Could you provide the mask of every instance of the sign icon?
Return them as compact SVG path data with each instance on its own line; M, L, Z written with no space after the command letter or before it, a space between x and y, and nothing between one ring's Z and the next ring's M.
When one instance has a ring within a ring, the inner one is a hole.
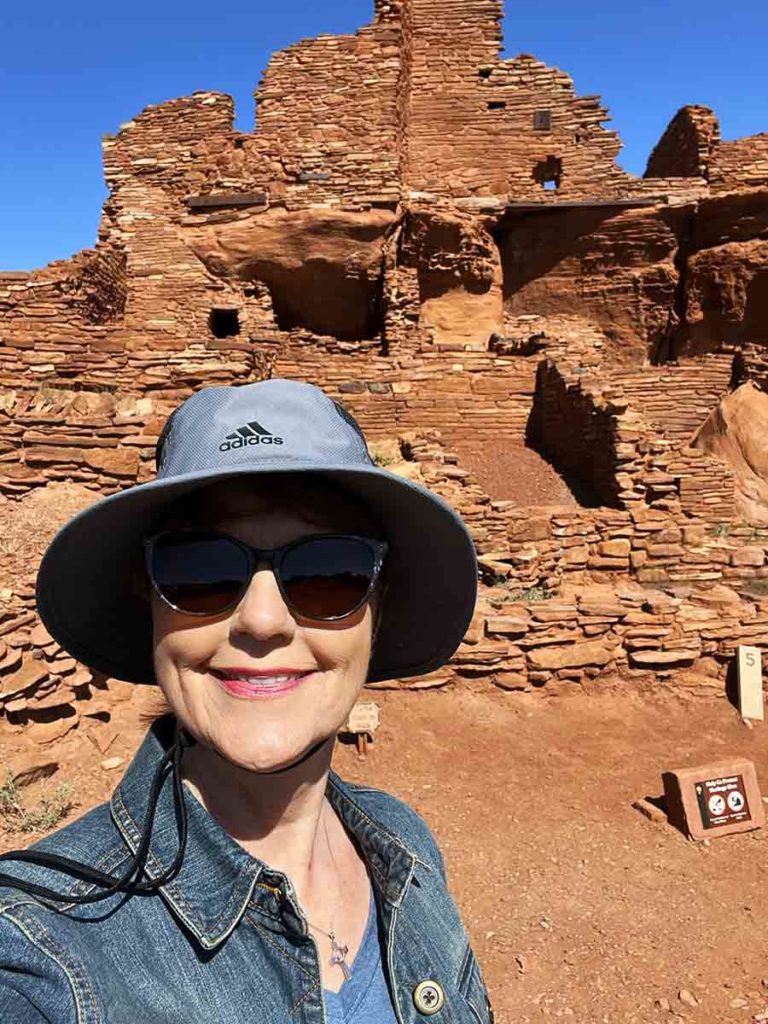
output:
M708 804L710 812L713 816L718 817L724 813L726 805L725 799L719 794L713 794L709 799Z
M750 816L743 774L732 774L704 780L695 783L695 791L704 829L726 826L745 820Z
M730 810L735 813L742 811L745 805L745 797L737 790L732 790L727 797L727 803Z

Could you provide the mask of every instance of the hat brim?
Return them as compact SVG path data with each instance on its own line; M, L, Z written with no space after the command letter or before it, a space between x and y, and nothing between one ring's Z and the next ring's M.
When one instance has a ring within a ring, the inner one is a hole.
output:
M48 631L70 654L94 670L119 679L137 683L154 684L151 606L136 586L135 569L142 552L142 539L163 507L206 484L235 477L263 475L249 466L205 471L150 481L102 499L67 522L52 540L42 560L37 579L37 610ZM367 678L371 682L427 674L446 663L458 647L472 618L477 588L477 564L473 542L460 518L443 499L410 480L377 468L288 463L269 465L269 473L299 472L327 477L362 498L377 514L388 542L387 578L380 623Z

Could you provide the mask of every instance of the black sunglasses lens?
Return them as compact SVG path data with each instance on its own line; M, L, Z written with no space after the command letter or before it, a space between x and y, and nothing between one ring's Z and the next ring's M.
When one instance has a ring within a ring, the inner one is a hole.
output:
M369 593L376 574L375 557L373 550L361 540L340 537L309 539L289 549L281 559L280 576L285 595L293 611L304 617L320 620L346 616L359 607Z
M156 586L165 599L181 611L194 614L216 614L234 605L246 586L249 578L249 562L244 550L227 538L190 534L159 537L152 546L151 571Z

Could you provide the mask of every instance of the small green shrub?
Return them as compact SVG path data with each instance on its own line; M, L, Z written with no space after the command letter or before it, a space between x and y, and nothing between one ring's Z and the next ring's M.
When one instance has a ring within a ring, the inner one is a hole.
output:
M369 452L375 464L381 468L385 468L398 462L402 461L402 457L397 455L390 449L382 445L382 446L373 443L369 445Z
M715 537L729 537L731 530L730 524L726 523L719 523L711 528L711 535Z
M499 589L507 590L508 592L503 598L497 597L490 598L489 603L493 608L500 608L504 603L515 602L532 603L551 599L555 592L549 590L542 585L536 585L526 588L512 589L516 582L502 577L494 577L491 585Z
M742 589L750 594L757 596L763 596L768 595L768 579L755 579L746 581L742 586Z
M484 581L488 586L496 588L506 588L509 586L509 582L506 576L502 575L495 575L484 576Z
M513 600L522 601L526 603L531 603L549 600L554 596L554 592L549 590L542 586L538 585L525 589L516 591L512 596Z

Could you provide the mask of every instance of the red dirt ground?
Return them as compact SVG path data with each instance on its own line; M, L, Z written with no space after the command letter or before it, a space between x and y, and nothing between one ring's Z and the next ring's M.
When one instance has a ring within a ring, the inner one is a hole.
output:
M537 452L520 444L512 445L504 438L495 443L484 443L481 451L475 446L453 446L459 458L459 465L473 474L484 491L496 500L509 500L520 506L558 505L576 507L578 502L566 483L553 467Z
M697 1024L751 1020L768 1008L768 966L765 949L768 936L768 830L713 840L709 847L688 842L669 826L650 823L630 806L636 797L661 793L661 771L738 754L755 760L760 778L768 780L768 755L763 728L747 729L726 701L684 700L671 693L650 695L614 690L547 698L542 694L475 692L468 688L441 692L375 692L370 695L382 707L382 724L366 760L359 760L353 746L338 745L334 764L342 776L383 787L410 802L428 819L445 852L449 877L486 976L498 1022L523 1023L559 1019L594 1024L688 1021ZM144 730L139 714L151 709L152 691L118 683L112 722L93 726L100 740L118 734L104 755L78 730L51 747L31 750L25 736L0 727L0 763L18 767L31 761L59 760L60 770L50 779L25 791L31 803L58 781L74 782L80 813L109 794L125 764L111 771L99 767L104 757L131 757ZM18 838L0 834L0 848L18 845ZM697 1005L680 1001L685 989Z

